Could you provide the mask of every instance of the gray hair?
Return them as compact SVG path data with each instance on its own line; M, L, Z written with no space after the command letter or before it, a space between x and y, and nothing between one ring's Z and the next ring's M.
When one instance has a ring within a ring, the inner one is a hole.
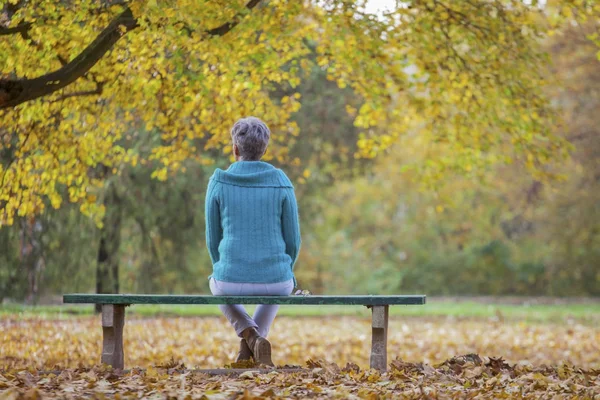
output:
M267 125L261 119L254 117L246 117L238 120L233 126L231 130L231 136L234 144L237 146L241 160L248 161L258 161L263 155L269 142L270 136L270 131Z

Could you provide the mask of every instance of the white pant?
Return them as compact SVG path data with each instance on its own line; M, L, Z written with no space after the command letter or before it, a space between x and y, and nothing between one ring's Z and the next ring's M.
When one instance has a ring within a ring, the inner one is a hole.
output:
M251 318L242 305L218 305L221 311L233 326L238 336L242 338L242 332L247 328L252 327L256 328L260 336L267 337L271 325L277 313L279 305L258 305L253 316ZM256 296L261 295L265 296L290 295L294 287L294 280L277 283L264 284L254 283L237 283L218 281L212 278L209 282L210 289L213 295L218 296Z

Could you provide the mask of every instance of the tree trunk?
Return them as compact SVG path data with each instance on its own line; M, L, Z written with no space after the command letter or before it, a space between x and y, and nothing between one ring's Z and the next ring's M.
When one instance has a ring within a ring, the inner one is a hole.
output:
M42 223L34 217L23 219L21 223L20 244L21 268L27 271L28 289L26 299L26 304L35 304L39 297L39 293L41 277L45 264L42 254L41 242L40 237L42 230Z
M119 250L121 238L121 227L122 211L121 202L114 184L109 184L104 201L106 211L103 222L103 227L100 232L100 236L97 259L96 280L96 293L100 294L109 293L119 293ZM97 303L96 308L96 312L101 312L101 307Z
M137 280L138 284L137 288L142 293L151 293L156 291L155 280L160 269L160 259L157 247L142 217L138 217L137 221L141 231L141 236L142 240L141 249L143 253L141 265L141 273L139 279Z

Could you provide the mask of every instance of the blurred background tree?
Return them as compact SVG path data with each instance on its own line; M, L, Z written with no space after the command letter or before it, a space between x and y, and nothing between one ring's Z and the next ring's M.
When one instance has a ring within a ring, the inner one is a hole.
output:
M290 2L264 1L210 3L193 1L159 2L45 2L0 2L1 16L0 141L0 297L35 302L40 296L74 291L203 292L211 268L204 244L203 194L211 172L231 162L228 128L241 115L256 115L268 121L274 135L267 159L288 172L295 182L301 209L303 246L297 270L300 285L316 293L423 292L430 294L506 294L597 295L600 286L599 257L598 129L599 79L597 5L590 1L549 2L545 7L518 1L484 2L414 1L378 16L367 14L361 1Z

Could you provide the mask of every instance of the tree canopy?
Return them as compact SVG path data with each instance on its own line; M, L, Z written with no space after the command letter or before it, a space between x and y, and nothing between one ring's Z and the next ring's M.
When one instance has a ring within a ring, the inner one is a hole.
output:
M522 161L534 175L544 177L551 172L544 167L549 161L565 155L569 147L550 129L557 119L543 91L547 82L544 73L548 60L539 44L551 28L560 21L598 16L600 7L592 1L560 1L557 6L539 7L536 2L508 1L408 1L381 15L368 14L360 0L291 1L271 0L232 1L174 0L168 1L12 0L0 2L0 116L3 122L0 132L0 225L12 224L15 217L39 214L49 205L58 209L67 197L101 225L105 209L100 199L104 180L127 164L143 163L153 169L153 177L162 180L181 169L183 160L193 159L208 165L221 153L230 154L228 128L239 116L256 115L268 122L274 134L268 157L299 164L288 156L288 149L300 132L290 116L300 108L300 95L294 91L311 62L316 64L341 88L348 86L362 99L361 107L347 109L360 133L355 157L373 157L404 135L419 135L426 143L447 145L452 156L426 157L427 179L435 181L447 170L478 171L493 163ZM127 146L138 137L152 137L139 146ZM285 95L275 98L270 94L283 87Z

